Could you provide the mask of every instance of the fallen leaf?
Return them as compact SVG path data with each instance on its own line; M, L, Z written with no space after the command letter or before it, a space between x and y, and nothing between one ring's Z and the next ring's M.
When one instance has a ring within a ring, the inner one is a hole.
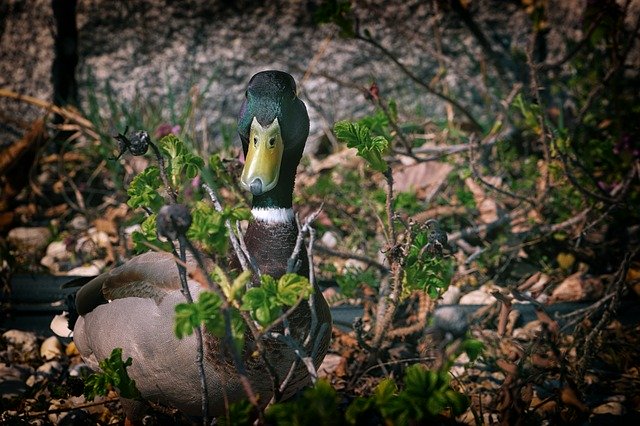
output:
M425 194L425 199L432 199L444 183L453 166L447 163L429 162L423 162L415 164L398 167L393 170L394 189L400 192L424 190Z
M480 222L486 224L494 222L498 219L497 208L497 203L492 199L488 197L482 187L471 178L465 179L465 183L473 195L477 207L480 214ZM499 186L499 181L489 183ZM490 180L497 180L498 178Z
M549 299L549 303L554 303L568 301L584 301L598 299L602 294L603 290L603 286L600 278L596 277L589 278L585 278L582 272L577 272L567 277L567 278L554 289Z

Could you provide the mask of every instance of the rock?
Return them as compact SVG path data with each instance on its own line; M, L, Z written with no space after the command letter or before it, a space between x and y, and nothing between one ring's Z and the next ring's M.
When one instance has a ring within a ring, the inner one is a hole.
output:
M51 336L45 340L42 344L40 348L40 354L43 359L49 361L59 357L62 355L62 345L59 339L55 336Z
M3 399L10 399L22 397L27 392L27 386L24 380L24 371L12 366L8 366L4 363L0 363L0 397Z
M459 301L459 304L464 305L488 305L493 303L496 301L495 297L488 292L484 286L482 288L472 291L462 296Z
M5 332L2 336L9 346L11 346L14 352L21 353L19 359L28 360L37 357L38 351L37 337L36 337L35 333L12 329Z
M88 222L85 216L80 215L76 215L72 220L67 223L67 224L71 229L78 230L83 231L81 230L86 230L89 226Z
M461 295L461 291L459 287L452 285L450 285L447 289L441 296L440 304L445 305L452 305L457 303L460 299Z
M44 250L52 236L49 228L43 227L19 227L10 230L7 237L7 241L18 253L39 256Z
M58 361L49 361L43 364L37 368L36 372L36 376L43 377L52 377L63 370L62 364Z
M453 337L462 337L466 332L469 325L466 313L458 307L454 306L446 306L436 309L434 314L433 323L431 328L445 335L449 333Z
M60 261L68 261L71 257L72 254L67 250L67 245L62 241L55 241L50 243L47 247L45 256L41 259L40 263L51 271L55 273L59 272L61 269L59 265Z
M90 265L86 265L78 267L72 269L67 272L68 275L87 276L92 276L99 275L105 266L105 262L99 259L93 261Z
M92 370L87 364L83 363L79 363L74 365L69 368L69 375L72 377L81 377L84 375L83 374L92 372Z
M338 239L334 233L330 231L326 231L323 235L320 241L324 246L331 249L336 247L338 242Z

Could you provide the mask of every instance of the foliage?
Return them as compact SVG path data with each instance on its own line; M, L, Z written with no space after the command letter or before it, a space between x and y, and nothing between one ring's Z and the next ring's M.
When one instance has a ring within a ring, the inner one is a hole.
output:
M122 360L122 348L114 348L109 357L99 362L100 372L92 373L86 380L84 394L88 400L93 400L97 395L105 396L110 389L117 389L121 397L131 399L140 399L140 393L136 386L135 381L128 376L127 367L132 366L132 360L130 356L126 361Z
M267 420L276 424L285 426L322 425L320 426L340 425L340 416L338 410L338 397L336 392L329 383L323 380L319 380L314 387L305 390L299 399L289 402L285 402L273 405L267 410L266 415Z
M389 166L383 158L389 146L387 139L382 136L376 136L372 137L369 128L363 124L346 121L339 121L334 126L334 132L339 139L345 142L349 148L356 148L358 151L358 155L364 158L374 170L381 172L385 172Z
M200 294L198 300L193 303L183 303L176 305L175 310L176 313L174 325L174 329L176 336L180 339L192 334L194 329L204 323L207 330L215 336L222 339L226 336L225 321L221 308L223 303L219 296L212 292L205 291ZM230 309L230 321L231 335L238 350L242 349L244 342L244 337L245 325L243 320L236 309Z
M357 267L346 267L340 274L336 275L336 281L345 297L353 297L358 289L363 283L373 288L377 288L379 278L372 269L363 270Z
M161 139L159 143L163 153L171 162L170 169L171 183L175 186L181 185L184 176L188 179L194 179L204 166L204 160L188 150L183 142L173 134L169 134Z
M250 311L253 318L263 326L267 326L277 319L283 312L283 308L295 305L299 299L305 299L309 297L313 290L308 278L292 273L284 274L284 275L277 280L268 275L261 275L261 285L250 289L246 292L242 298L242 309Z
M450 258L441 258L430 253L429 231L424 229L415 233L404 262L405 273L403 289L405 293L405 296L416 290L423 291L427 293L432 299L436 299L442 290L447 288L450 283L454 270L454 261Z
M155 213L164 205L164 200L160 194L159 189L162 185L159 168L155 166L150 166L138 174L133 180L126 191L129 196L128 205L133 208L145 206Z

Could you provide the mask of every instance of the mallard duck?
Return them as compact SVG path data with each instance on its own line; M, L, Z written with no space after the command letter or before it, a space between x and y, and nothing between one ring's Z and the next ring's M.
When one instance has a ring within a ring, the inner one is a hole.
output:
M177 267L171 254L150 252L135 257L124 264L93 279L78 290L75 304L79 316L75 324L73 338L80 353L89 366L97 368L99 361L108 357L114 348L122 348L124 359L131 356L133 363L127 370L145 399L174 407L188 415L201 416L201 386L196 363L196 338L191 336L178 340L174 333L174 306L184 302ZM286 272L287 262L294 248L298 230L292 208L292 195L296 171L309 133L309 120L305 105L297 96L295 81L289 74L279 71L263 71L251 77L238 118L238 131L246 158L240 184L253 194L252 211L253 217L246 230L245 241L261 272L277 278ZM230 403L246 397L233 366L221 353L221 345L218 339L205 332L205 367L209 393L209 416L215 416L224 413L224 393ZM248 376L261 404L265 405L272 396L272 382L263 363L244 353ZM326 353L330 336L331 318L327 304L317 287L313 305L318 319L315 334L321 329L325 330L313 363L318 367ZM267 350L281 380L286 376L296 355L284 344L268 341ZM310 331L311 321L310 305L302 302L289 318L292 335L299 337ZM301 365L284 394L291 395L309 382L307 370ZM125 400L123 404L128 418L139 418L140 403ZM304 251L300 255L299 275L307 275L310 268ZM203 290L197 282L188 281L194 299ZM238 267L237 261L232 261L232 266Z

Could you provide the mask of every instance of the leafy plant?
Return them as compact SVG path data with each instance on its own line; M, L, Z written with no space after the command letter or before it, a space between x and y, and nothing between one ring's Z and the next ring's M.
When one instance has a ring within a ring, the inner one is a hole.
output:
M357 267L346 267L341 273L336 275L336 280L342 293L347 297L353 297L361 284L366 284L373 288L377 288L379 280L374 271L370 269L364 270Z
M432 299L436 299L441 291L447 288L453 275L454 269L454 261L450 258L444 258L433 255L430 251L431 245L436 243L430 241L429 237L430 231L425 229L415 233L404 262L405 271L403 288L405 296L416 290L423 291L427 293Z
M374 170L381 172L385 172L389 167L383 157L386 153L389 147L389 143L385 137L381 136L376 136L372 137L369 128L365 125L348 121L341 121L334 124L334 132L339 139L345 142L349 148L356 148L359 156L365 159Z
M206 291L199 294L198 300L191 303L181 303L175 306L175 316L174 329L176 336L180 339L192 334L194 329L204 323L207 330L215 336L223 339L226 335L225 324L221 309L223 303L219 296L212 292ZM241 350L244 343L244 337L245 325L237 309L230 309L231 315L231 334L237 349Z
M285 426L320 425L332 426L341 424L341 416L338 410L338 397L336 392L326 380L318 380L315 386L305 390L299 399L289 402L285 402L273 405L267 410L266 415L267 420L276 424Z
M261 275L261 286L250 288L242 298L242 309L249 311L254 319L263 326L267 326L277 319L283 312L284 307L295 305L300 298L305 299L311 295L313 289L307 278L293 273L289 273L284 275L277 280L268 275Z
M119 393L121 397L131 399L139 399L141 396L134 380L129 377L126 368L132 365L132 360L130 356L126 361L122 360L122 348L114 348L109 357L99 362L100 372L92 373L85 382L84 394L87 399L92 400L97 396L106 396L109 390L116 389Z

